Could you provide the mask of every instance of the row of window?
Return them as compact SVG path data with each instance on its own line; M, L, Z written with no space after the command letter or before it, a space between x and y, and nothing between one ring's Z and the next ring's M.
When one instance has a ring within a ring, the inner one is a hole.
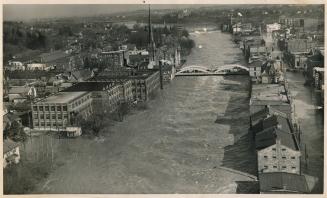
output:
M286 151L286 149L284 148L280 149L283 151ZM276 148L272 148L273 151L276 151Z
M290 159L296 159L296 157L295 156L291 156ZM272 156L273 160L274 159L278 158L276 156ZM282 159L286 159L287 157L286 156L282 156ZM268 156L264 156L265 159L268 159Z
M92 97L89 95L85 96L87 97L82 97L82 98L72 103L72 108L74 108L82 104L86 101Z
M51 119L56 119L56 114L53 114L49 115L51 114L47 114L43 115L45 114L40 114L39 118L42 119L48 119L53 118ZM65 113L62 117L62 114L58 114L57 117L57 119L63 119L61 118L67 119L68 117L67 113L66 115ZM34 115L35 120L36 119L38 118L37 115Z
M60 111L64 110L62 111L67 111L67 106L33 106L33 111L39 111L37 110L42 111L50 111L48 110L55 111Z
M280 168L284 169L287 169L287 166L283 166ZM264 169L268 169L268 166L266 165L264 165ZM272 168L277 169L277 166L275 165L273 166L272 167ZM293 170L297 168L294 166L292 166L291 169L293 169Z
M49 127L53 126L51 127L62 127L63 125L63 123L52 123L52 124L51 126L51 122L46 122L48 123L40 122L42 123L35 122L34 125L36 127L40 127L38 126L42 127L46 127L45 126Z

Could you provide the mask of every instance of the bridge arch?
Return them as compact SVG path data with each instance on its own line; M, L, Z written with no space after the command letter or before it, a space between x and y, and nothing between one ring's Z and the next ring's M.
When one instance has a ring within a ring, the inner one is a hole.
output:
M216 68L213 72L216 73L222 72L228 70L242 70L249 71L249 68L241 65L235 64L231 64L229 65L225 65L217 67Z
M188 66L184 67L175 74L188 73L209 73L210 71L211 70L204 66L190 65L192 66Z

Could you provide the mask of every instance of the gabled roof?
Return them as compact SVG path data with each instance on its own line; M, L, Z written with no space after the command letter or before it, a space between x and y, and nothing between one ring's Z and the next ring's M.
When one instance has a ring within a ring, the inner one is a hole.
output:
M301 175L283 172L272 172L270 173L261 173L259 174L260 186L260 192L277 192L284 193L282 192L297 193L309 193L309 189L305 178L304 175Z
M12 94L27 94L30 89L30 87L26 86L13 86L15 87L10 87L9 90L9 92L7 93Z
M275 108L268 105L267 104L264 108L254 113L250 116L252 124L253 125L257 124L257 123L263 119L268 117L269 116L274 115L278 115L282 116L286 118L288 118L288 116L287 114L280 111L276 109Z
M268 147L275 144L279 139L282 146L283 145L293 150L294 150L298 151L299 149L297 138L293 133L293 128L292 128L288 118L283 117L279 115L274 115L260 122L255 126L253 127L257 130L253 132L257 135L255 137L256 149L260 150Z

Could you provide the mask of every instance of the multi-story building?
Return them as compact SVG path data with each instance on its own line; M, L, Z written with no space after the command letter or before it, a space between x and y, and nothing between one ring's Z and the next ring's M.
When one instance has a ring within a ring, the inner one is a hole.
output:
M280 115L269 115L271 116L262 119L262 120L252 127L252 132L255 136L255 144L257 152L258 166L258 173L269 172L287 172L291 173L300 174L300 157L301 155L298 137L291 124L288 118Z
M261 75L261 67L263 63L261 60L259 60L252 62L249 66L248 64L249 70L249 74L251 78L252 82L257 82L259 79Z
M75 118L79 115L86 118L92 113L92 97L90 92L60 92L56 94L43 99L36 102L32 105L32 110L33 128L40 130L55 130L64 129L68 126L74 124Z
M133 98L131 81L128 80L119 82L107 81L98 81L80 82L62 91L65 92L77 92L84 91L91 92L92 96L92 101L93 111L96 112L102 111L109 112L113 112L118 108L120 103L125 102L131 102Z
M133 71L127 70L123 70L116 73L109 72L107 73L103 73L90 79L90 81L105 81L110 82L108 81L115 82L120 81L129 80L131 81L133 97L133 100L144 101L148 100L150 95L156 91L159 87L160 83L160 78L159 71L155 70L145 70ZM129 89L125 90L129 93Z
M126 64L129 64L129 55L128 51L124 50L120 50L116 51L102 52L99 54L100 62L106 66L104 67L113 68L118 67L122 67Z

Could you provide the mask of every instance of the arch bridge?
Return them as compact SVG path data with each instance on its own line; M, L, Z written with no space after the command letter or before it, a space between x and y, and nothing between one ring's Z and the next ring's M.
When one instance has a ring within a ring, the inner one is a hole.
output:
M235 64L228 64L230 65L214 66L209 66L211 67L206 66L194 65L187 66L182 68L176 72L176 76L200 76L219 75L248 75L249 69L250 68L241 65Z

